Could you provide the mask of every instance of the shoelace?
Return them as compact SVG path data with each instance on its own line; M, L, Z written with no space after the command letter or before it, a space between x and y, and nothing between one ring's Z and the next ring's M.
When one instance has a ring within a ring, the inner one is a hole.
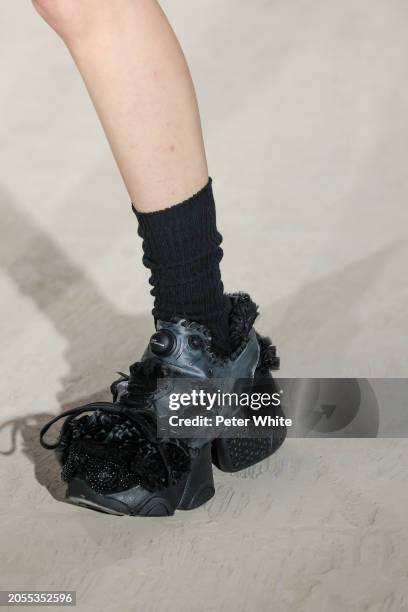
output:
M118 407L108 402L96 402L69 410L51 419L40 431L40 442L43 447L50 450L55 450L60 446L63 438L63 430L69 423L86 413L101 412L108 414L123 416L132 421L138 428L140 432L146 439L150 443L156 448L162 460L166 473L166 483L168 487L173 480L172 469L163 446L165 444L172 444L180 448L189 457L189 453L186 447L175 442L157 438L154 419L151 413L140 409L131 411L124 408ZM44 437L53 425L61 419L65 419L64 424L57 439L54 443L49 443L45 441Z

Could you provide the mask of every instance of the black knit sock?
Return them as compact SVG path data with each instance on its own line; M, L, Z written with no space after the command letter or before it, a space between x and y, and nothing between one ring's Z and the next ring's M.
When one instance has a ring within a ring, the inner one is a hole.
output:
M133 209L139 221L139 234L143 239L143 264L151 270L150 282L153 287L151 294L155 297L153 313L155 318L165 320L175 316L184 317L189 320L198 322L208 327L212 335L213 345L220 353L230 353L229 326L230 301L224 294L219 265L223 252L220 246L223 238L217 230L215 206L212 189L211 178L207 185L200 191L189 199L179 204L160 211L149 213L141 213Z

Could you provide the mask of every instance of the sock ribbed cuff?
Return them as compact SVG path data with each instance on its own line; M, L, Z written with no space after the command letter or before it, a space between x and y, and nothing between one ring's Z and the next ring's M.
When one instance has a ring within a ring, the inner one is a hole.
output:
M151 292L155 299L153 313L156 318L165 320L174 316L180 316L206 325L211 331L215 346L224 352L228 352L229 344L228 318L229 314L229 301L224 292L219 265L223 255L221 247L222 237L216 227L216 213L211 178L204 188L190 198L181 203L162 210L149 213L140 213L133 208L139 223L138 233L143 240L143 264L151 270L150 284L154 287Z

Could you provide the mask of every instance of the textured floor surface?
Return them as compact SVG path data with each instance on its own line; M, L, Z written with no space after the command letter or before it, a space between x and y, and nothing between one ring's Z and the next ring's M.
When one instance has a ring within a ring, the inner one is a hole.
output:
M105 398L114 373L138 357L151 332L148 274L140 265L141 247L126 195L82 85L63 46L34 13L29 0L2 3L0 26L0 172L1 226L0 257L2 392L0 447L0 589L77 589L79 610L234 612L265 611L383 612L408 610L408 538L406 527L408 504L408 444L406 440L289 440L275 458L234 477L216 472L217 496L203 508L167 520L115 518L65 505L55 462L37 443L38 426L61 409L95 398ZM407 317L408 137L407 4L402 1L239 0L166 1L164 5L184 45L196 80L225 246L223 272L227 289L245 289L263 306L259 330L272 334L281 351L284 376L404 377L408 374Z

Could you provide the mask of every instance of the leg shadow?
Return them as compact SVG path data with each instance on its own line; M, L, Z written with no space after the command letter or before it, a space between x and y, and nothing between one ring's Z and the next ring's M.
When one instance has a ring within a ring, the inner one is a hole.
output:
M329 274L303 286L295 293L287 298L277 301L265 310L262 318L277 330L272 334L281 353L283 369L285 365L285 354L294 355L295 367L300 369L301 375L294 371L293 376L338 376L338 372L334 371L331 364L338 364L340 373L347 359L347 352L353 339L360 329L362 313L359 309L372 285L376 282L382 272L398 254L403 245L402 240L396 240L384 246L363 258L334 273ZM351 376L361 376L361 372L350 372ZM362 364L363 376L367 369L367 364ZM373 343L376 332L373 328Z
M121 312L103 295L84 271L74 263L52 238L4 192L0 192L3 215L4 238L0 243L0 266L22 295L29 297L54 325L59 334L67 340L66 358L70 367L69 374L62 380L62 391L57 395L62 412L74 406L109 398L109 382L115 378L115 369L123 369L138 358L146 341L146 331L152 327L151 316L130 316ZM51 452L42 448L39 443L39 430L45 422L56 415L39 413L8 421L0 426L0 430L10 434L9 449L0 452L4 456L10 456L15 452L17 435L21 435L23 442L23 452L33 463L37 480L57 499L63 499L59 475L59 465Z

